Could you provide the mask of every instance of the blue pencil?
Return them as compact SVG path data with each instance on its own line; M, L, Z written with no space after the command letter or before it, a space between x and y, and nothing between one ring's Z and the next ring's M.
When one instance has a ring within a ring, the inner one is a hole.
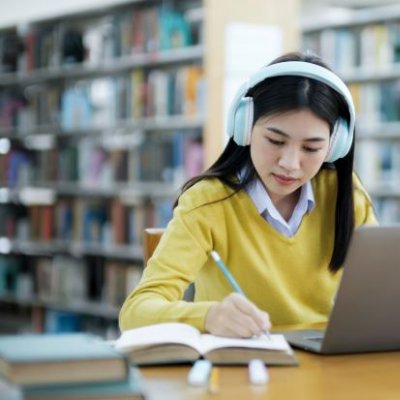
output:
M234 288L235 292L239 293L245 296L244 292L242 290L225 265L222 261L220 256L219 255L216 251L212 251L211 254L212 257L231 285Z
M241 294L246 297L243 291L238 284L231 274L219 255L214 249L212 252L211 250L211 255L214 260L229 282L235 291L236 292ZM266 329L265 333L268 338L270 338L270 334L269 333Z

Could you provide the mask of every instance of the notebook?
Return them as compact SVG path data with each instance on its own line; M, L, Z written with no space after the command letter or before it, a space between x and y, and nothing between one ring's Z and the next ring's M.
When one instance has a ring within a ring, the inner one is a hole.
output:
M335 301L327 326L325 330L300 330L283 332L287 341L294 346L309 351L322 354L339 354L382 351L400 350L400 315L399 311L400 297L400 225L395 226L365 226L358 229L354 232L347 257L344 263L344 270Z

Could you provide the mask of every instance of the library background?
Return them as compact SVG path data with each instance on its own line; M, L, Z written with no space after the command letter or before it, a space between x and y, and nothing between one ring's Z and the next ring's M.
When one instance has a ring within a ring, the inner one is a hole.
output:
M307 48L321 55L348 84L353 94L358 114L356 168L373 199L381 224L400 222L400 6L391 1L289 0L251 0L233 2L228 0L186 0L70 1L63 5L44 0L15 1L0 8L0 333L90 331L111 339L118 335L117 318L120 305L139 280L143 269L142 235L144 227L164 227L171 216L171 205L182 183L212 163L223 147L226 109L234 90L247 74L285 51Z

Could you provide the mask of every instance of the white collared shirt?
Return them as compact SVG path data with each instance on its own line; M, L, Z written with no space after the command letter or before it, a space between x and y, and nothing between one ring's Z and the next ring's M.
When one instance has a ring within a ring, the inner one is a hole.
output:
M297 231L305 214L311 212L315 205L315 201L312 186L310 181L306 182L301 188L301 191L299 199L289 220L290 221L286 221L274 205L269 195L260 179L257 178L244 188L251 198L261 216L265 219L276 229L281 233L288 237L292 237Z

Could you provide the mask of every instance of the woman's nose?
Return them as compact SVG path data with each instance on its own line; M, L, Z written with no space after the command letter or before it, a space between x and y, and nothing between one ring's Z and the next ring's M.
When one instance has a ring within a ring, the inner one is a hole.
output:
M300 168L300 153L297 149L293 148L287 148L283 150L282 151L278 164L283 168L288 171L291 171L296 170Z

